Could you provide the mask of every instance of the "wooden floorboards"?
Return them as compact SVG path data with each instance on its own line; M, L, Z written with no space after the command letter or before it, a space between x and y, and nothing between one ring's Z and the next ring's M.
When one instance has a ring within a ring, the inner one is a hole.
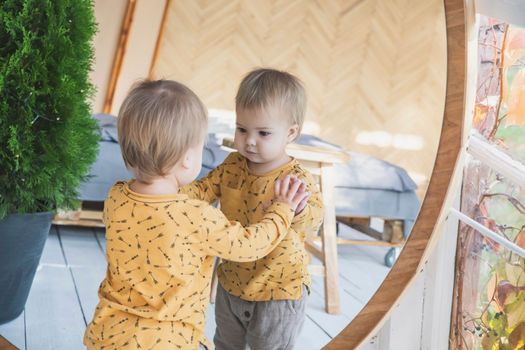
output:
M19 349L30 350L68 350L83 349L82 338L86 325L91 319L98 300L97 289L105 273L105 242L103 229L57 226L52 226L24 312L16 320L0 326L0 335ZM322 277L313 277L313 290L308 302L307 317L296 349L312 350L319 349L344 328L357 314L380 284L389 269L383 265L383 257L387 250L381 247L361 246L338 246L338 255L340 276L341 314L336 316L327 314L324 310L324 290ZM214 306L210 305L207 315L206 334L211 341L215 329ZM341 235L362 239L367 238L344 226ZM5 346L0 341L0 350Z

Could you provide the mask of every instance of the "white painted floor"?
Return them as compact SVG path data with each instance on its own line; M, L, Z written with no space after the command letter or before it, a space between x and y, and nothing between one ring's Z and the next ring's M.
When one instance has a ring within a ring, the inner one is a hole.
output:
M29 350L68 350L83 349L82 339L86 324L90 321L97 303L97 289L105 273L105 242L103 230L95 229L59 226L52 226L38 270L23 314L14 321L0 326L0 334L20 349ZM313 292L309 299L306 322L296 348L303 350L318 350L340 332L355 316L370 298L382 281L389 270L382 261L388 248L369 246L352 246L344 245L338 247L341 302L341 314L336 316L325 313L324 308L323 282L321 277L313 277ZM207 316L206 335L212 340L215 326L213 314L213 305L210 306ZM367 237L341 224L341 235L362 239Z

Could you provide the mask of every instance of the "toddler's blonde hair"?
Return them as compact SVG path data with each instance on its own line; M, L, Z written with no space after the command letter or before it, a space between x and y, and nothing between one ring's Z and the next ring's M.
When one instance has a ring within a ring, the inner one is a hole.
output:
M244 77L239 86L235 101L236 103L236 109L264 109L270 107L277 107L284 111L288 117L290 125L297 124L300 131L304 122L306 107L306 93L302 83L298 78L291 74L286 72L268 68L260 68L251 71Z
M134 174L137 179L148 183L153 177L163 176L178 162L189 148L197 146L204 139L207 128L207 110L196 94L183 84L169 80L159 80L153 81L145 80L134 85L122 104L118 114L118 134L120 147L125 164Z

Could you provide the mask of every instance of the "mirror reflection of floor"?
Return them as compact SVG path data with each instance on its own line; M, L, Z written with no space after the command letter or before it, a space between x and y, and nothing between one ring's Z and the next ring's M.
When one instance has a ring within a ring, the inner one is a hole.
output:
M83 349L82 338L86 323L90 321L97 302L97 289L105 273L104 251L105 247L104 232L100 229L55 226L51 229L37 273L23 314L12 322L0 326L0 334L20 349L59 350ZM383 260L387 248L368 246L338 246L341 302L341 315L334 316L324 312L323 277L314 277L312 294L309 299L306 322L296 348L307 350L319 349L342 330L366 303L383 280L389 269L384 265ZM206 336L212 338L214 331L213 304L207 314ZM343 225L340 230L341 236L367 240L367 236L360 234Z

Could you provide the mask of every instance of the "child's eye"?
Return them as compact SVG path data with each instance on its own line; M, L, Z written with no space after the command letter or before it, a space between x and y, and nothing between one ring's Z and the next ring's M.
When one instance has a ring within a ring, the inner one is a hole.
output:
M268 136L272 133L265 131L261 131L258 133L262 136Z
M237 127L237 130L241 133L245 133L246 131L246 129L239 127Z

